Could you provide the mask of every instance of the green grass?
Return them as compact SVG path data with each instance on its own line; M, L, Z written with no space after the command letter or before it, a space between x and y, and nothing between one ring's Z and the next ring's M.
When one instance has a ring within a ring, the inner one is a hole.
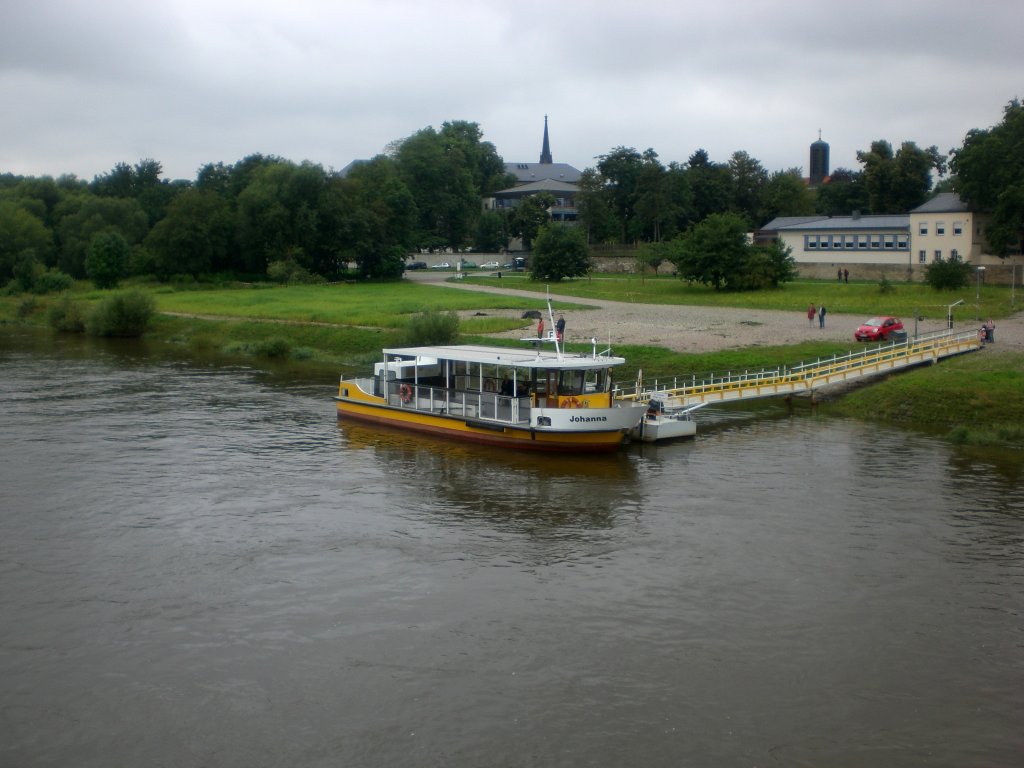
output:
M937 365L921 367L883 380L845 395L824 406L827 412L865 420L901 424L930 429L945 429L949 440L962 444L1024 448L1024 353L996 352L989 348L983 351L945 360Z
M891 290L883 294L877 282L862 281L840 284L834 281L797 281L774 290L751 292L717 292L706 286L688 285L680 279L666 276L612 275L597 274L591 277L551 283L535 282L520 273L507 278L475 276L466 279L469 283L552 293L582 298L631 302L726 307L804 312L809 304L825 305L830 312L868 316L882 314L910 317L945 318L949 305L961 299L965 302L954 309L954 318L959 322L973 320L976 315L998 319L1012 313L1010 287L998 285L982 285L980 314L975 306L976 287L953 291L937 291L921 283L890 282Z
M406 325L410 316L427 310L448 311L468 311L516 313L528 309L542 309L545 305L541 297L535 300L484 293L449 290L408 282L379 284L345 284L275 287L252 289L223 289L171 292L157 291L158 311L214 316L399 329ZM474 322L469 328L483 333L519 327L520 323L509 324L507 318L481 317L478 328Z

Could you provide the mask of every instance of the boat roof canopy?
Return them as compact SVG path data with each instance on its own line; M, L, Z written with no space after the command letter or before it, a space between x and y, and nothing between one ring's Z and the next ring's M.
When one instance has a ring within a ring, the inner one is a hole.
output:
M598 356L569 353L558 354L555 350L546 350L539 347L526 350L509 348L467 345L388 348L383 350L385 357L390 360L396 357L407 359L429 359L430 363L443 360L525 368L587 369L604 368L621 365L626 362L624 358L612 356Z

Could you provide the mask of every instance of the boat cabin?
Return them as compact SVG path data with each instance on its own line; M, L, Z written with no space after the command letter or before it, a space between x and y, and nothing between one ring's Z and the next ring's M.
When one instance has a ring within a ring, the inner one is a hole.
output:
M571 354L538 349L522 350L474 346L386 348L383 360L374 367L374 394L392 405L472 417L528 422L530 408L612 408L612 368L625 362L623 358Z

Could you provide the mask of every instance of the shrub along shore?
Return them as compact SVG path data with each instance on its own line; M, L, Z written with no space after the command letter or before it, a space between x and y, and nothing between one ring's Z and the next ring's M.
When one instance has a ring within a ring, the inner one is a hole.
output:
M535 300L467 291L447 291L404 281L391 283L284 286L247 285L199 286L135 285L132 289L152 299L156 307L145 331L147 349L234 362L261 360L268 366L284 365L333 384L339 374L366 373L384 347L423 342L416 334L450 332L460 342L521 345L517 340L495 340L486 334L533 326L531 321L511 319L520 310L544 308L542 293ZM903 424L932 432L940 430L955 442L1024 448L1024 354L994 349L898 374L835 397L824 397L819 412L866 420ZM716 304L762 309L797 306L822 293L826 283L795 284L779 291L724 295L686 287L677 280L611 276L598 280L582 280L557 285L559 294L580 295L579 305L559 308L584 310L587 298L629 297L633 302ZM845 352L850 345L813 341L795 345L732 349L695 355L678 353L655 346L617 345L614 351L630 362L619 378L629 380L641 368L646 379L684 373L753 369ZM80 286L62 295L0 297L0 328L49 327L55 314L79 311L84 318L98 305L117 306L123 292L94 290ZM923 286L900 285L898 303L932 317L951 300ZM861 314L884 313L895 300L876 288L861 287L848 297ZM1008 288L1005 302L995 294L1000 288L987 285L986 305L997 319L1010 314ZM454 311L463 316L453 327ZM502 309L504 317L487 314Z

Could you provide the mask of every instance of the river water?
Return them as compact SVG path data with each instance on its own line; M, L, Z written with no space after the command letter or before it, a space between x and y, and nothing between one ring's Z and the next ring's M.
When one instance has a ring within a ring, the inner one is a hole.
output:
M336 424L332 383L150 357L143 346L58 340L47 346L9 336L0 345L0 735L0 766L1012 766L1024 764L1024 501L1022 460L961 451L926 435L833 419L771 403L752 413L707 411L695 441L632 447L610 457L545 458Z

